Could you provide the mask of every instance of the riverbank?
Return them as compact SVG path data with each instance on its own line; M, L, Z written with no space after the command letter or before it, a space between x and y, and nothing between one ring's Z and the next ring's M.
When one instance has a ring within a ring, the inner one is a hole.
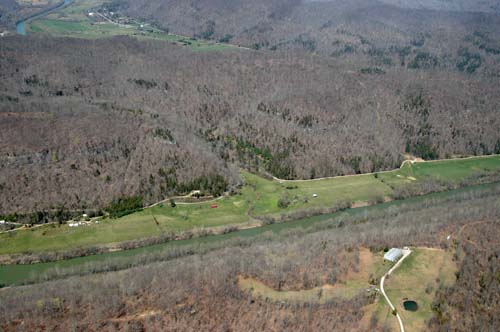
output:
M365 207L355 208L330 214L304 218L292 221L236 231L229 233L163 243L140 248L64 260L55 262L26 265L0 265L0 284L5 286L37 282L45 280L83 274L125 269L134 266L172 259L193 254L200 254L225 247L250 245L258 241L272 240L274 236L282 236L320 231L325 229L341 227L347 223L364 223L377 216L396 215L434 206L440 206L448 202L458 202L491 197L495 199L500 195L500 183L493 183L474 186L395 201Z

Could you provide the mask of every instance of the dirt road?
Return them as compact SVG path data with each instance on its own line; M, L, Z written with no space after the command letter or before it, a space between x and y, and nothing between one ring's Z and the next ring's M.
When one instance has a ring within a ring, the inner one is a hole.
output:
M403 250L403 255L401 259L381 278L380 285L380 289L382 294L388 303L390 307L393 312L396 310L393 304L392 303L385 292L384 288L384 284L386 277L388 277L404 260L407 257L411 254L411 250ZM404 326L401 318L398 312L396 311L396 317L398 321L400 328L400 332L404 332Z

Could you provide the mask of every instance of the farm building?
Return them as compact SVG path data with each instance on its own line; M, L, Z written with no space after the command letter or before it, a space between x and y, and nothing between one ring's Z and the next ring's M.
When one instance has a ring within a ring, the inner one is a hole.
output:
M403 252L401 249L397 248L391 248L384 256L384 260L387 260L391 262L395 262L399 260L399 258L403 256Z

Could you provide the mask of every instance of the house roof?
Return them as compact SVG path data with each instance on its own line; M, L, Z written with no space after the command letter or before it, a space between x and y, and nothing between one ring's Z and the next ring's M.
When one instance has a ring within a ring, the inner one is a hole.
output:
M384 259L394 262L395 261L402 256L403 256L403 252L401 249L397 248L392 248L384 255Z

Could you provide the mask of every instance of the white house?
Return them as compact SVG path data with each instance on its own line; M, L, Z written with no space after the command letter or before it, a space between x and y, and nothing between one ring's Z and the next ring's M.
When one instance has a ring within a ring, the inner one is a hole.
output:
M384 260L387 260L391 262L397 262L403 255L403 250L398 248L391 248L384 256Z

